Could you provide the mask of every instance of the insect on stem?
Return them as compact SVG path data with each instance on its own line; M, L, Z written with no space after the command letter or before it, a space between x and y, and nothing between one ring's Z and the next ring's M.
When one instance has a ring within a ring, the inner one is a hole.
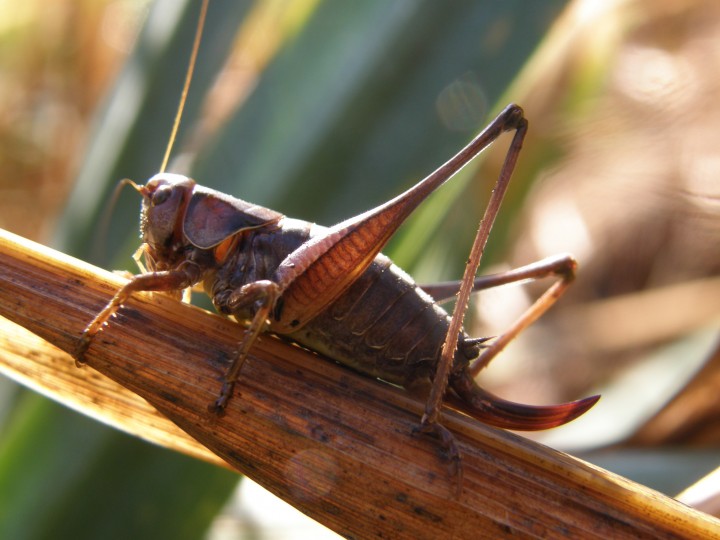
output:
M482 339L472 338L461 328L471 292L484 282L474 277L521 148L528 124L521 107L510 103L479 135L432 173L392 200L329 228L287 218L280 213L204 187L185 176L165 172L180 123L196 61L209 2L203 1L182 95L160 172L141 186L127 180L143 197L141 217L143 272L127 282L85 328L74 353L80 366L96 335L132 294L142 291L177 293L201 283L219 312L249 323L225 371L219 396L209 407L215 414L239 413L232 400L242 367L260 333L268 330L364 373L413 390L424 389L428 395L420 425L412 431L434 435L449 461L458 495L462 489L461 455L452 433L441 422L441 410L446 393L477 419L501 428L527 430L548 429L568 422L590 409L599 396L557 405L537 406L508 402L482 389L473 378L473 370L482 368L517 334L542 314L566 288L574 276L575 261L568 256L551 259L493 278L495 284L554 275L561 279L504 334L481 352ZM453 314L449 316L403 272L379 253L396 230L425 199L504 133L515 132L474 241Z
M203 31L209 0L203 0L199 17L190 59L182 92L166 150L160 167L159 172L165 172L169 159L177 134L182 117L189 89L192 79Z

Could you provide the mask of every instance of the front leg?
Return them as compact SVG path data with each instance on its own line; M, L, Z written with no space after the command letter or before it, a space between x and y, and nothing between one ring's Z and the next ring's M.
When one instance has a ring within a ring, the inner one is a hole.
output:
M88 325L84 330L78 342L74 355L78 368L85 363L84 356L94 338L108 320L134 292L143 291L179 291L190 287L200 280L200 270L195 264L187 263L177 269L169 271L154 272L136 275L124 286L120 289L105 307Z
M280 287L275 283L268 280L261 280L244 285L239 289L228 291L223 291L214 296L214 304L222 312L233 314L252 305L256 311L234 358L223 379L223 385L219 396L209 408L212 412L219 414L223 413L232 394L241 369L247 357L249 350L262 330L275 306L280 295Z

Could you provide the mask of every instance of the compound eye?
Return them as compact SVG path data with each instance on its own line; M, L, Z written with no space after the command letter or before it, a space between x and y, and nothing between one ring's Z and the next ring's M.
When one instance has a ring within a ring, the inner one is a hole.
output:
M160 186L152 195L151 202L154 207L160 205L169 199L171 195L173 190L172 186Z

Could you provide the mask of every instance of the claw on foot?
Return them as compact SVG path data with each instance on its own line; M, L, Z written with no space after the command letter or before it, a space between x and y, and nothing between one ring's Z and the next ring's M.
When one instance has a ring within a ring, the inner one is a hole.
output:
M208 411L219 416L223 416L228 403L233 393L235 382L224 381L218 398L208 406Z
M94 336L90 335L86 329L82 335L77 344L73 353L74 358L76 367L81 368L86 364L85 355Z
M442 448L443 458L449 462L448 468L450 476L455 479L456 489L456 496L460 495L462 487L462 479L463 475L461 454L456 444L455 438L451 432L444 426L436 422L428 422L424 417L419 425L415 426L412 431L413 435L420 433L428 435L438 440Z

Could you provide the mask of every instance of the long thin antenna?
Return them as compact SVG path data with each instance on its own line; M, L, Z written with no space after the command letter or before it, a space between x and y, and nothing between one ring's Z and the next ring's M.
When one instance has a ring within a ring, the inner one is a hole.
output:
M160 169L161 173L165 171L173 145L175 141L181 120L194 70L205 21L209 0L203 0L200 13L191 55L187 71L184 85L176 115L166 150Z

